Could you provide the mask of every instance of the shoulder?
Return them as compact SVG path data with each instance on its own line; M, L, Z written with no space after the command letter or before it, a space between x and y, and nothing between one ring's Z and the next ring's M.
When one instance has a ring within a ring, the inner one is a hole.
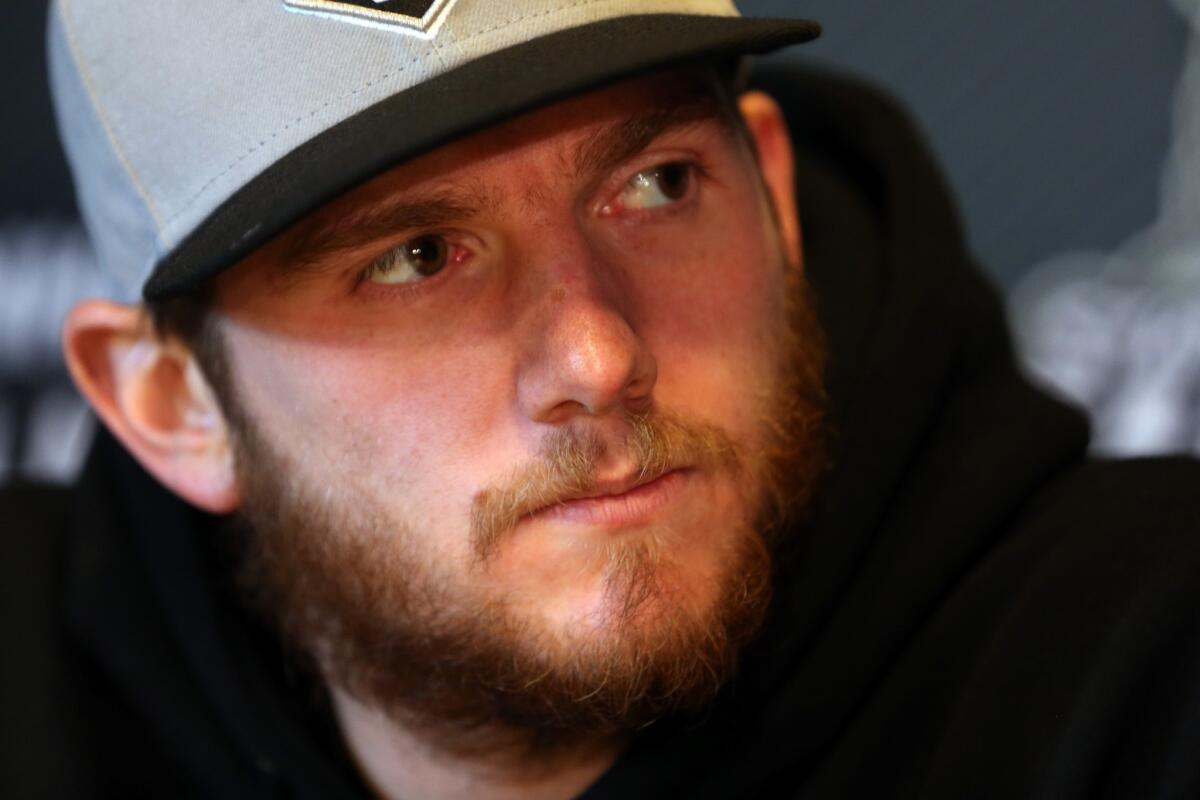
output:
M1089 462L1045 488L1011 524L1001 542L966 580L957 594L959 617L972 620L967 670L955 680L957 703L945 729L936 769L930 771L928 796L1030 796L1033 786L1055 785L1054 797L1197 796L1167 791L1170 786L1200 789L1200 766L1186 742L1200 741L1200 501L1200 461L1177 459ZM986 792L980 782L986 774L992 783Z
M64 548L73 499L70 489L22 483L0 487L0 532L5 554L0 565L0 636L7 643L0 658L4 715L5 757L0 759L0 794L17 796L40 784L47 787L47 796L68 796L67 786L56 775L65 764L50 754L75 751L75 737L67 732L75 726L64 716L61 698L71 695L71 686L63 686L62 677L76 660L67 645L62 613L66 558ZM71 790L80 788L70 781Z
M1200 496L1196 491L1200 477L1200 459L1188 456L1123 459L1093 459L1087 461L1052 485L1041 495L1041 500L1077 500L1085 499L1116 508L1142 505L1146 500L1167 501L1169 507L1178 510L1200 511Z
M1116 461L1089 461L1042 491L1019 517L997 555L1019 571L1015 588L1020 598L1038 598L1044 614L1077 614L1099 626L1140 617L1165 634L1176 625L1200 621L1200 527L1200 462L1186 457ZM1163 617L1164 606L1171 606L1171 613Z
M0 597L0 630L8 641L30 641L31 626L46 624L49 615L58 605L57 598L63 577L65 557L64 548L72 512L72 492L69 488L23 483L0 486L0 537L3 541L5 557L0 560L0 583L5 587Z
M7 684L25 687L7 706L9 723L27 717L25 710L45 711L38 706L44 699L40 693L30 691L59 671L63 630L61 613L65 566L64 544L70 517L71 493L69 489L23 483L0 487L0 518L5 522L0 530L5 555L0 564L0 634L6 642L20 643L4 649L0 662L8 679Z
M1022 526L1038 538L1059 543L1059 547L1077 551L1118 554L1163 562L1165 567L1179 558L1200 559L1200 460L1184 457L1089 461L1042 491L1023 515Z
M7 589L4 593L5 601L0 607L6 631L14 620L10 618L16 604L27 605L30 601L40 602L48 588L56 584L60 572L62 547L70 517L73 493L68 488L21 482L0 486L0 537L3 541L5 558L0 560L0 577Z
M80 643L68 609L74 571L79 567L78 543L93 542L103 521L81 509L80 488L23 483L0 486L0 538L6 551L0 561L0 636L6 644L0 651L0 708L4 709L0 732L4 745L0 754L0 797L98 797L167 796L144 788L161 782L166 785L154 740L107 670Z
M69 488L21 481L0 484L0 513L4 514L6 532L33 527L62 518L65 502L72 492Z

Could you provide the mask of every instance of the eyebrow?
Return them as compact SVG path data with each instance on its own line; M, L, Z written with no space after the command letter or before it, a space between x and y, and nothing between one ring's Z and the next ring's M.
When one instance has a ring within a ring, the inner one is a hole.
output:
M345 256L372 242L407 231L443 227L476 218L499 207L499 199L484 186L476 185L419 193L400 192L376 202L340 214L301 233L288 249L288 258L279 265L278 275L289 285L330 269ZM705 97L670 107L639 112L599 130L576 145L569 162L576 175L585 176L609 171L644 150L657 139L669 133L713 121L720 122L725 129L733 130L732 120L713 99Z
M577 175L587 175L611 170L646 149L656 140L666 134L695 127L707 122L719 122L724 130L732 131L734 126L729 116L712 98L703 97L684 104L639 112L594 133L577 146L573 158L573 166Z
M479 216L494 203L483 187L472 187L475 191L447 190L419 193L403 192L335 216L330 220L302 233L289 249L287 263L280 265L283 276L293 280L320 271L337 257L354 251L371 242L406 231L421 228L437 228Z

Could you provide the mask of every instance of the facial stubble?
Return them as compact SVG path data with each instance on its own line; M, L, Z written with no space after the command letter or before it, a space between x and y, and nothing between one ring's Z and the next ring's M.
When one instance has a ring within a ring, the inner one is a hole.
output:
M230 379L217 389L233 430L245 521L240 580L250 599L325 682L421 733L440 747L464 755L505 749L527 755L632 732L659 718L704 705L734 674L739 652L758 630L771 594L771 553L778 538L801 518L824 465L821 337L804 282L794 273L781 320L764 333L765 381L748 399L758 409L758 443L739 442L717 426L663 412L627 416L629 434L618 448L648 475L685 463L736 486L746 515L720 535L713 601L697 605L674 585L672 548L687 544L688 530L630 536L605 548L601 558L604 618L578 632L554 631L514 607L503 593L488 593L422 557L417 531L351 485L334 494L306 484L295 466L264 438L235 398ZM608 447L583 428L566 428L548 438L537 458L474 497L470 535L476 570L485 570L527 513L586 488Z

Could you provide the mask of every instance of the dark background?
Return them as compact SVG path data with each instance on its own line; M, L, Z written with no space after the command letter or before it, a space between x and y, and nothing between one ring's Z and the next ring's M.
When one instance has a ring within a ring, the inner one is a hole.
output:
M812 45L796 49L785 58L821 60L871 76L901 97L917 116L947 171L963 209L973 244L985 265L1004 285L1012 285L1027 268L1064 249L1110 249L1152 220L1157 213L1159 180L1169 136L1172 93L1183 64L1189 26L1165 0L745 0L738 5L747 14L807 15L823 23L826 35Z
M68 174L59 151L54 129L45 73L43 32L46 9L45 0L5 0L0 16L0 95L3 99L3 116L0 125L0 221L17 217L73 217L75 213Z
M1159 179L1169 140L1172 94L1183 64L1188 25L1166 0L939 0L744 0L738 5L748 15L808 16L823 22L826 32L820 41L775 58L832 64L872 78L897 94L912 110L941 159L960 200L973 246L986 268L1003 287L1012 287L1029 268L1067 249L1109 250L1146 225L1157 215ZM50 258L39 260L20 232L32 226L41 233L34 240L73 249L75 212L68 175L58 150L44 76L44 0L4 0L0 14L0 96L4 99L0 135L0 459L0 477L15 469L37 476L61 478L72 471L87 424L55 357L58 320L83 279L43 280Z

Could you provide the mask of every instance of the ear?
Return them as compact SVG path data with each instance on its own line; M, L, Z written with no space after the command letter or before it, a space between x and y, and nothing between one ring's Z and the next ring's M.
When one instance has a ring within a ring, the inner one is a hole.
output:
M795 194L794 157L791 140L784 115L777 102L763 92L753 91L739 96L739 107L749 133L756 148L761 171L777 213L779 225L790 262L797 265L802 265L801 231Z
M210 513L227 513L238 507L239 497L228 429L215 396L192 355L180 342L160 339L143 308L90 299L74 307L66 319L63 334L64 352L71 377L106 426L153 476L180 497Z

